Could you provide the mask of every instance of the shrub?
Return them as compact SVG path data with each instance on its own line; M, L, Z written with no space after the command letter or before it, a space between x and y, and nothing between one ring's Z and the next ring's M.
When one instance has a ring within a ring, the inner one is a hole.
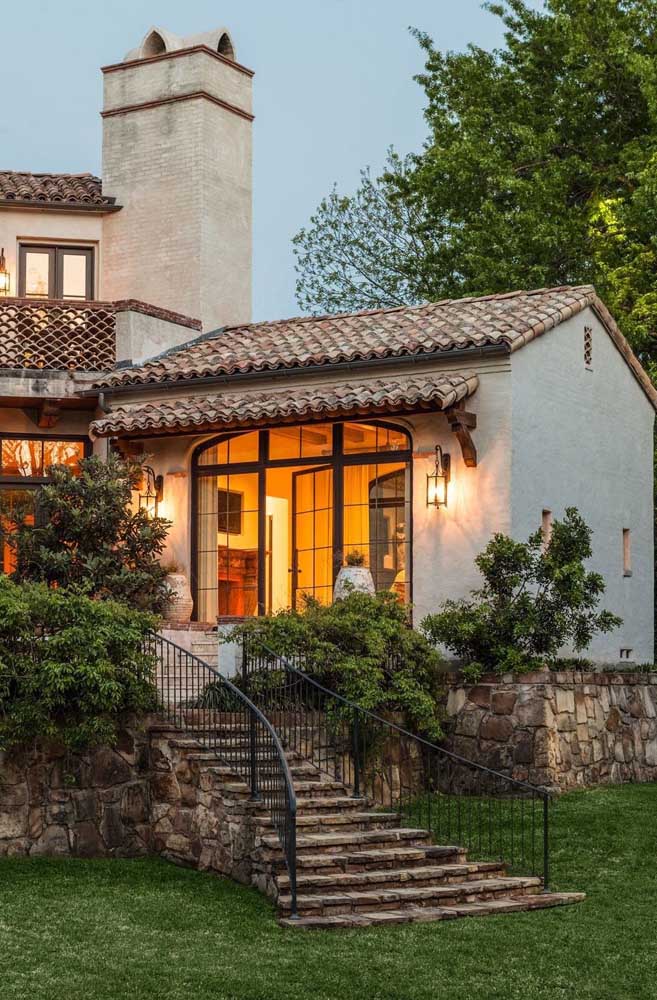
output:
M119 718L125 713L141 713L154 706L154 689L151 682L152 660L141 651L144 635L154 622L150 615L134 611L117 602L92 600L86 595L50 588L42 584L17 584L5 577L0 577L0 750L40 739L57 741L76 751L115 739Z
M598 611L598 603L605 589L602 575L585 570L584 560L591 556L591 531L575 508L568 508L563 521L554 521L551 537L547 546L540 530L530 536L526 543L517 542L502 534L496 534L475 561L484 579L484 585L467 599L445 602L439 613L426 617L421 626L433 642L443 644L476 669L517 673L554 660L563 646L571 645L575 652L585 649L596 632L607 632L619 626L622 620L608 611Z
M302 611L287 610L247 622L232 631L228 639L233 642L246 636L282 655L300 658L299 666L327 687L366 709L379 712L403 712L407 725L434 738L440 737L439 706L441 691L439 683L440 656L423 635L409 627L406 608L391 594L384 592L374 596L355 591L326 607L309 598Z
M120 600L136 608L157 613L164 609L169 598L169 590L165 583L166 571L159 562L170 523L160 518L150 518L145 511L131 509L132 492L142 474L139 464L125 462L112 455L106 463L95 457L81 461L79 476L68 467L54 466L48 471L53 481L39 490L36 524L32 525L25 516L16 518L15 511L4 519L14 522L6 538L15 552L16 567L12 577L18 581L38 581L60 587L81 586L92 597Z

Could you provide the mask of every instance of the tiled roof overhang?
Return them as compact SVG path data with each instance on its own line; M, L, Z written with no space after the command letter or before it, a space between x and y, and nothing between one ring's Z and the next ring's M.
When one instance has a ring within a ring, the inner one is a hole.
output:
M467 350L502 350L513 352L589 307L599 318L653 405L657 408L657 392L618 327L592 286L569 286L428 303L424 305L329 316L309 317L223 328L168 351L140 366L112 373L96 384L101 388L140 386L174 385L232 375L298 369L318 369L336 365L407 357L420 359Z
M443 410L456 404L476 391L479 381L475 374L469 372L406 377L402 376L329 384L319 384L262 392L253 389L240 392L230 391L215 395L156 401L115 407L105 416L91 423L92 437L128 436L132 437L159 436L167 434L237 429L275 424L319 421L329 419Z
M73 211L111 212L120 209L114 198L103 195L101 179L89 173L77 174L36 174L27 172L7 171L0 171L0 207L55 209Z

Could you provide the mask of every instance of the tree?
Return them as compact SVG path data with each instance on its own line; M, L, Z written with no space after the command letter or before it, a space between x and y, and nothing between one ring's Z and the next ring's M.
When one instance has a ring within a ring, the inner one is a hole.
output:
M423 620L422 627L433 642L443 644L472 667L503 673L509 671L520 672L538 664L554 661L562 647L570 644L576 653L586 648L596 632L608 632L622 624L622 620L608 611L597 609L605 588L602 575L585 570L584 561L591 556L591 531L575 508L568 508L563 521L555 520L548 545L540 529L525 542L517 542L502 534L496 534L475 561L484 581L481 589L472 592L470 598L445 602L441 610Z
M132 493L142 477L141 466L111 456L106 463L95 457L81 461L78 475L70 467L54 466L48 471L52 481L40 490L37 500L36 522L15 509L3 512L7 543L14 549L16 565L11 577L16 581L43 582L59 588L82 588L90 597L122 601L134 608L160 613L166 605L169 595L165 581L166 571L159 562L170 523L160 517L151 517L143 510L132 510Z
M299 303L316 311L378 306L562 284L593 282L644 359L651 354L651 337L657 314L657 0L548 0L540 12L519 0L487 5L505 24L505 46L491 53L473 45L461 53L440 53L426 34L415 32L426 58L425 70L417 79L425 92L429 136L422 152L405 160L393 157L377 182L365 174L359 191L351 198L332 193L296 238Z

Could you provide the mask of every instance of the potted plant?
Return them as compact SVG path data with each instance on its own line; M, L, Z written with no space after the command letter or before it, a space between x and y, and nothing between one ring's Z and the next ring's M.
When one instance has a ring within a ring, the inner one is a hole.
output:
M345 563L340 570L335 584L333 598L337 600L345 597L353 591L358 591L372 595L376 594L373 578L370 570L365 564L365 555L357 550L353 550L346 555Z

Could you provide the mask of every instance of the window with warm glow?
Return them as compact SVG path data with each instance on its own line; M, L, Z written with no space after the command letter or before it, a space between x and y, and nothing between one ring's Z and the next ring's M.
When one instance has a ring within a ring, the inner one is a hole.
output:
M22 244L19 249L19 265L18 284L19 296L28 298L72 300L89 300L94 298L94 251L92 247L55 246Z
M381 423L349 423L291 426L222 437L206 444L194 459L196 616L203 621L275 612L288 607L301 607L306 596L330 604L337 573L351 551L358 550L371 572L376 590L394 591L402 601L410 601L411 444L406 431Z

